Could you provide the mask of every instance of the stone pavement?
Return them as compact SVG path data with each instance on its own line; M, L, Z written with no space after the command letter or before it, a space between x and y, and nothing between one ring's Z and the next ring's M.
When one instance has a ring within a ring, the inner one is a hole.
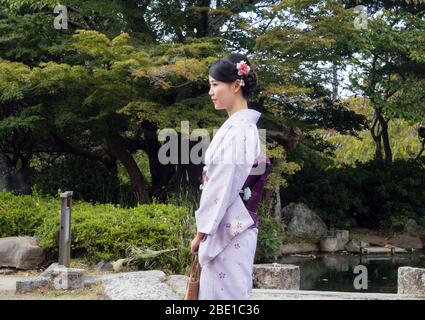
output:
M85 285L87 287L100 281L103 283L105 289L104 293L105 299L118 300L181 300L184 296L186 284L186 277L182 275L177 275L167 276L162 271L156 270L144 271L115 273L93 276L86 276ZM417 297L409 295L374 293L350 292L313 291L299 290L256 289L253 289L253 300L420 300L425 299L425 297ZM16 281L26 277L12 276L8 276L0 276L0 299L41 299L31 294L15 294Z

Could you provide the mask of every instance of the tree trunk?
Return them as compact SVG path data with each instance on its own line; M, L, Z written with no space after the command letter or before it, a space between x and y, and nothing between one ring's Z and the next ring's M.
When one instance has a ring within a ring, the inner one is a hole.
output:
M114 135L106 138L106 143L108 147L111 152L123 165L128 173L132 185L135 191L138 198L138 202L145 203L150 203L150 197L149 192L147 187L147 183L131 153L124 147L123 139L119 135Z
M388 121L384 119L384 118L381 113L379 115L379 119L382 131L382 140L384 148L385 160L388 164L392 162L392 153L389 139L388 126Z
M148 156L149 160L149 164L152 180L151 195L162 201L166 201L167 197L167 193L171 184L173 184L173 177L175 174L175 165L169 164L165 165L159 162L158 156L161 145L158 140L157 129L152 123L146 121L141 124L141 126L143 133L143 142L140 147Z
M200 15L199 24L197 28L197 37L205 37L209 35L209 12L202 12ZM201 0L199 4L200 6L205 7L210 7L211 3L211 0Z
M392 153L389 138L388 128L388 124L389 120L385 120L380 109L379 108L375 108L373 124L370 130L373 139L375 143L376 148L375 153L375 159L379 160L383 160L383 150L384 152L385 158L384 158L386 162L391 163L392 161Z
M383 157L382 152L382 145L381 141L382 133L381 127L379 119L379 110L375 109L372 128L371 126L370 131L375 144L375 159L378 160L382 160Z
M339 86L338 79L338 71L336 62L334 62L332 68L332 100L334 101L338 100L338 84Z
M425 138L421 140L421 147L416 157L415 156L415 160L419 160L419 159L424 151L425 149Z

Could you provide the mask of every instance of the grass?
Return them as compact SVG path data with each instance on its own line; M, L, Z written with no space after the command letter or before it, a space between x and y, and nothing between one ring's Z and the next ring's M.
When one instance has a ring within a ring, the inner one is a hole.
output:
M39 289L30 295L37 295L44 299L55 298L66 299L89 300L103 300L104 298L103 296L104 288L102 283L97 283L83 289L73 290L56 290L48 288L43 288Z

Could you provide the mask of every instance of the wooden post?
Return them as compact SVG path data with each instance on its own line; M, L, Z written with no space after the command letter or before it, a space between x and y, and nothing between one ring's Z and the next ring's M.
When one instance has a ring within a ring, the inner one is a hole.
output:
M61 201L60 222L60 230L59 253L59 264L69 268L70 259L71 239L71 217L72 199L73 191L67 191L60 194Z

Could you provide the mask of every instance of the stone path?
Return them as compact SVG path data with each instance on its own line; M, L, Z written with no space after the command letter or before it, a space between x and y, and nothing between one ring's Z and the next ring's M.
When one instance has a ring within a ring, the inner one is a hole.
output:
M182 275L177 275L167 276L162 271L156 270L143 271L116 273L91 276L86 276L86 286L88 287L92 284L102 282L104 287L104 298L114 300L181 300L184 296L186 285L186 277ZM406 295L375 293L347 292L314 291L296 290L287 290L253 289L253 300L425 300L425 298ZM9 299L25 300L42 299L79 299L84 297L73 296L69 297L65 296L59 297L45 297L33 294L15 294L16 281L26 277L10 276L0 276L0 300Z

